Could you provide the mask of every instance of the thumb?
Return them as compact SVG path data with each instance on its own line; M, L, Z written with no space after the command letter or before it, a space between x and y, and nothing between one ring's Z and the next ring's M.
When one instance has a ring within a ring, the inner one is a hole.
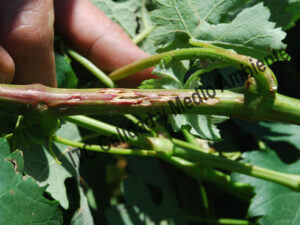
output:
M0 83L10 83L13 81L15 72L15 65L11 57L5 49L0 45Z

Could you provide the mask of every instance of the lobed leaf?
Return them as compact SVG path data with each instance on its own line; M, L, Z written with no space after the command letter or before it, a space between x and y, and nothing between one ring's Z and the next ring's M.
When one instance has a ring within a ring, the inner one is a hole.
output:
M60 88L76 88L78 81L78 80L70 64L71 60L66 56L62 56L62 55L56 53L55 55L56 71L57 86Z
M152 12L152 18L154 23L157 27L151 36L156 40L157 44L163 44L168 46L175 42L179 34L184 34L190 38L192 38L237 51L238 53L255 57L261 59L270 54L272 49L283 49L287 47L282 42L286 35L280 28L275 28L275 23L269 21L270 15L270 11L260 3L248 8L243 9L235 18L230 21L225 23L221 23L221 19L226 16L229 16L231 11L239 6L245 6L244 1L228 1L220 0L216 1L212 0L203 1L189 0L157 0L157 9ZM177 45L173 45L172 48L177 48ZM187 42L185 46L189 46Z
M58 225L62 224L62 214L58 207L59 203L56 201L50 201L44 197L46 187L40 187L33 178L27 176L23 176L22 171L22 158L20 152L11 153L10 155L9 146L5 139L1 138L0 141L0 180L1 178L0 187L0 224L18 225L33 224Z
M176 199L175 193L167 178L157 160L145 158L129 157L129 166L132 171L128 178L124 180L122 187L122 192L125 199L125 204L121 204L115 207L110 208L106 213L106 216L110 224L129 224L127 225L144 224L150 225L159 224L163 220L170 219L170 224L182 225L187 224L186 221L173 221L171 218L183 216L183 212L180 208ZM158 196L152 194L157 192Z
M111 0L92 0L92 2L108 16L122 27L130 37L134 37L136 34L136 30L138 25L136 20L136 16L137 17L135 13L140 5L142 1L140 0L130 0L123 2L115 2Z
M61 144L55 143L53 145L53 149L56 155L62 163L62 165L57 164L50 153L47 145L32 145L29 149L25 149L24 153L25 165L25 172L29 175L36 179L41 186L48 185L47 191L57 200L58 200L63 208L68 209L69 207L69 203L67 195L67 191L65 185L65 179L73 177L78 180L78 166L76 168L67 152L71 150L71 148L67 146ZM70 140L76 140L80 139L80 135L77 127L70 123L66 123L57 131L57 135L61 136ZM79 165L79 159L76 153L72 153L73 159L77 166Z
M163 59L153 72L155 74L161 77L161 79L149 80L143 82L139 88L175 89L190 89L197 88L201 86L200 77L197 76L189 79L189 85L186 86L184 81L187 75L190 63L187 61L172 61L172 59ZM191 134L198 136L203 139L215 141L219 141L221 138L220 133L216 125L216 124L226 121L227 117L216 116L212 115L188 114L183 114L179 115L169 115L169 121L176 132L178 132L183 129L188 129Z
M275 22L278 27L282 27L285 30L289 29L294 26L295 26L295 22L300 19L300 1L298 0L263 0L264 5L268 7L271 11L271 15L270 20L274 22ZM254 0L250 1L249 5L253 5L259 3L257 2L261 2L261 0Z
M275 122L262 122L256 123L238 122L242 127L242 129L246 132L253 134L258 140L268 141L278 145L279 142L285 142L290 144L290 145L295 147L295 149L300 150L300 126L296 125L279 123Z
M71 225L94 225L93 217L92 216L88 203L87 198L84 194L82 188L80 188L80 207L75 213L72 218L71 223Z
M251 184L254 188L256 194L252 200L248 212L248 217L262 217L259 221L261 225L278 224L283 225L300 224L300 213L299 209L300 193L295 192L281 185L259 179L251 178L251 177L238 174L234 174L233 176L235 180ZM294 174L300 174L300 161L299 159L294 163L287 165L277 156L275 152L270 149L260 151L248 152L243 155L243 161L258 166L282 172Z

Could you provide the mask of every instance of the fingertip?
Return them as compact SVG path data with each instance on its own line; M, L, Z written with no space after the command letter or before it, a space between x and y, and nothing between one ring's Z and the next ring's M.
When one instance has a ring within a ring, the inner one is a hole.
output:
M15 69L13 77L11 71L5 71L2 73L11 72L8 81L20 84L27 84L40 83L47 86L56 86L55 67L55 62L53 45L54 41L54 31L53 27L54 19L53 1L28 0L24 1L19 1L15 0L10 3L13 7L8 10L3 12L0 19L7 17L8 19L4 21L4 27L1 31L1 43L13 60ZM8 18L7 15L15 15L12 17Z
M120 68L126 65L150 56L132 42L130 38L120 26L114 22L96 7L93 3L88 0L64 0L66 1L55 0L54 2L56 17L56 28L62 36L68 40L69 44L75 48L75 50L82 54L90 60L97 66L106 72L110 72ZM117 84L123 87L138 87L144 80L156 78L158 77L152 74L153 68L149 68L117 82Z
M93 3L88 0L64 0L66 1L55 0L56 26L62 36L67 39L70 45L75 48L75 50L82 54L90 60L96 65L106 72L110 72L133 62L149 56L132 42L130 38L120 26L114 22L94 5Z

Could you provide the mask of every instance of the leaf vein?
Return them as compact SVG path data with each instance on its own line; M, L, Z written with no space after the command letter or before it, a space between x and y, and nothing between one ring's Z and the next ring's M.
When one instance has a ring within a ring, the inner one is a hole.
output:
M181 22L185 28L187 33L191 38L192 36L183 18L178 8L177 4L177 0L173 0L175 11L176 9L177 14L179 17Z

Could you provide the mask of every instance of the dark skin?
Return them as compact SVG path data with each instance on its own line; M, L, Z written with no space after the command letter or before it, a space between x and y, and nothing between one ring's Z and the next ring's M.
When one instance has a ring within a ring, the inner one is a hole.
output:
M65 39L68 44L81 54L85 56L101 69L106 72L110 72L123 66L149 56L135 45L121 27L112 21L88 0L0 0L0 83L12 83L23 84L40 83L45 85L54 87L56 86L55 71L55 65L53 45L54 39L54 31ZM152 69L148 69L132 76L121 80L118 84L125 87L136 87L141 81L154 77L151 73Z

